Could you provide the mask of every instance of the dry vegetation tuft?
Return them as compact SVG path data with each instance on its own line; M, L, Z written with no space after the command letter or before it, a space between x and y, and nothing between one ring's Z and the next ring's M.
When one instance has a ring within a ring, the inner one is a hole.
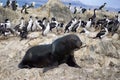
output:
M8 8L4 8L0 7L0 22L2 22L7 18L11 20L11 21L19 17L17 13Z

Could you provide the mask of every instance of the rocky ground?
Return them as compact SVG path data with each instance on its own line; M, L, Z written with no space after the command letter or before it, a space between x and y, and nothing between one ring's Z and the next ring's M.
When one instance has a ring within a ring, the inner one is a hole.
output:
M57 35L59 34L50 33L45 37L41 36L41 33L39 32L32 32L34 33L30 33L29 36L33 35L37 35L34 37L30 38L30 37L26 40L22 40L21 42L19 37L11 37L5 40L0 40L0 80L120 80L120 40L112 40L111 38L107 37L101 40L97 39L88 38L85 34L81 34L77 33L75 34L78 35L84 44L82 45L87 45L87 46L82 48L79 50L75 52L75 58L78 64L83 68L80 69L67 66L69 65L63 64L62 63L59 67L46 71L48 72L43 73L43 68L24 69L20 69L19 70L18 65L22 59L27 49L31 47L32 46L40 44L46 44L50 43L56 39L61 36L63 36L63 34Z

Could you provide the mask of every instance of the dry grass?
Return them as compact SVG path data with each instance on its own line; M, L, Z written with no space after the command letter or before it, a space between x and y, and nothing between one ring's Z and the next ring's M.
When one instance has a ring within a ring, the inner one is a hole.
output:
M0 22L5 22L3 21L7 18L11 20L11 21L19 17L17 13L11 10L12 9L4 8L0 7Z

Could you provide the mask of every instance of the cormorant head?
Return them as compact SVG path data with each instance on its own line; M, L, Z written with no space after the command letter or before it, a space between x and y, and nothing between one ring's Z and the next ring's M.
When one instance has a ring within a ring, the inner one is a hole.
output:
M120 11L117 12L120 13Z
M85 33L85 30L83 30L79 33L82 34L80 33Z
M51 19L52 21L56 21L55 17L51 17L53 18Z
M78 18L81 19L81 17Z
M29 17L32 18L32 16Z
M99 9L95 8L94 11Z
M77 19L76 16L73 18L74 20Z
M68 4L71 5L71 3Z
M104 3L105 6L107 3Z
M45 16L42 20L42 21L47 19Z
M90 21L92 21L92 18L87 19Z
M5 19L6 24L8 22L10 22L9 19Z
M37 15L35 18L36 19L38 19Z
M22 20L24 20L24 17L21 17Z

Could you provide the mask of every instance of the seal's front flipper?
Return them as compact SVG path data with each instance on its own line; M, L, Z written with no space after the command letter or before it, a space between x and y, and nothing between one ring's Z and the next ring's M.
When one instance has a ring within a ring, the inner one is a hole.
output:
M71 55L69 55L67 59L66 64L72 67L81 68L76 62L73 54Z

